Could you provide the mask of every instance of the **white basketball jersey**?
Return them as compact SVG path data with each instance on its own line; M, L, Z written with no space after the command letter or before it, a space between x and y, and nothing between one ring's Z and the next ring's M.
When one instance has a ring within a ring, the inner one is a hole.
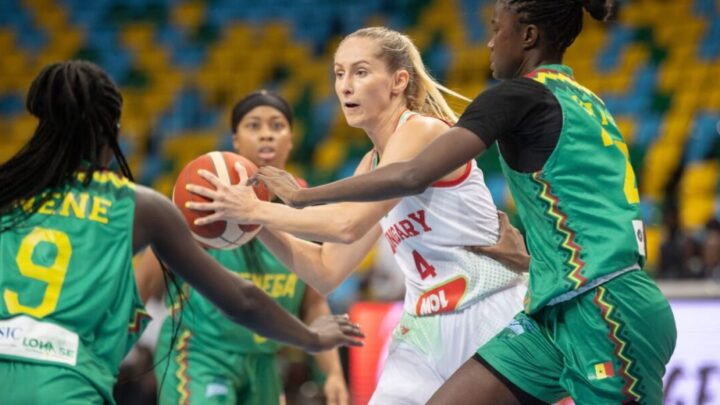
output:
M522 282L524 278L493 259L465 250L465 246L486 246L495 244L499 235L499 225L497 211L484 181L482 172L474 160L467 163L462 176L452 181L441 181L434 184L421 194L404 198L380 221L384 236L389 242L397 263L404 273L406 280L405 311L420 316L460 310L481 298ZM401 119L399 126L407 120Z

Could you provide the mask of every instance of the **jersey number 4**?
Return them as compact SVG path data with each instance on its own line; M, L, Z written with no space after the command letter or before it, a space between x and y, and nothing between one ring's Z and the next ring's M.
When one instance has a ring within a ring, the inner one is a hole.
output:
M5 287L3 294L5 304L10 314L23 313L31 315L37 318L43 318L54 311L57 305L72 253L72 248L67 234L60 231L37 227L22 240L16 259L20 274L27 278L44 282L47 286L39 304L35 306L29 306L21 304L18 292ZM53 263L40 265L33 261L33 254L40 243L54 244L56 253Z
M412 252L416 268L422 280L424 280L429 277L434 277L437 275L434 266L430 265L424 257L420 253L415 250Z
M610 123L615 124L610 115L600 108L599 111L601 119L601 136L604 148L616 146L625 158L626 168L624 183L624 192L627 202L631 204L636 204L640 202L639 195L636 183L636 177L630 162L629 152L626 144L623 139L613 139L605 128ZM583 101L575 95L571 96L584 110L590 117L595 117L595 114L592 103Z

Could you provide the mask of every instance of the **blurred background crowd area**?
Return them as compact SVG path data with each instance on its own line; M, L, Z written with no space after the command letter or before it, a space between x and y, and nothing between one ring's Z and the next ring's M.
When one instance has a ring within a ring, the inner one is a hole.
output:
M487 43L494 0L186 0L0 0L0 162L10 157L31 135L37 122L24 109L25 94L33 77L48 63L69 59L87 59L101 65L120 86L125 101L121 124L122 144L138 181L169 195L177 173L189 161L208 150L231 150L229 108L244 95L259 88L275 89L290 101L296 115L294 148L289 169L315 185L351 175L360 158L372 146L363 132L347 126L334 93L332 71L333 52L344 35L364 26L385 25L408 34L419 48L430 71L440 82L472 99L492 83ZM603 98L626 139L642 197L642 216L647 227L649 270L658 279L714 279L720 282L720 215L718 182L720 178L720 0L624 0L617 21L604 25L585 17L586 29L565 57L579 82ZM330 297L334 311L344 311L357 299L397 300L403 296L403 276L395 269L390 250L380 247L365 261L361 270ZM145 370L152 366L150 342L133 353L134 358L124 370L118 395L121 403L151 402L155 381ZM311 403L321 396L321 378L299 353L291 352L281 357L291 403ZM498 207L512 214L515 210L499 167L497 146L478 159ZM467 106L463 101L449 100L459 114Z

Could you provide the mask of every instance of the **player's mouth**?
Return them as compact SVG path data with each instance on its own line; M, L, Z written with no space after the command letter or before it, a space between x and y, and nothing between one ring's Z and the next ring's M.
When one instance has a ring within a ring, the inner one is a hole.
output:
M268 161L272 160L276 155L276 150L272 147L268 146L264 146L258 149L258 157L263 160Z
M346 111L357 111L358 107L359 109L359 105L358 103L350 102L345 102L343 105Z

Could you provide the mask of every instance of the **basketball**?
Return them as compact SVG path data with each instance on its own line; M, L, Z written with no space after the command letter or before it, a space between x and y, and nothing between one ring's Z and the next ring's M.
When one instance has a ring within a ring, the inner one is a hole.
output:
M190 183L214 189L213 185L198 174L199 169L204 169L215 174L225 184L238 184L240 180L234 164L238 162L246 168L248 176L252 176L257 169L254 163L240 155L230 152L213 151L202 155L188 163L179 174L173 189L172 200L181 211L195 238L200 244L208 248L217 249L231 249L241 246L251 240L261 229L261 225L243 225L220 221L200 226L194 224L195 220L207 214L200 211L195 211L185 207L186 202L210 202L207 198L191 193L186 189L186 185ZM269 192L262 184L254 187L255 194L262 200L269 201Z

